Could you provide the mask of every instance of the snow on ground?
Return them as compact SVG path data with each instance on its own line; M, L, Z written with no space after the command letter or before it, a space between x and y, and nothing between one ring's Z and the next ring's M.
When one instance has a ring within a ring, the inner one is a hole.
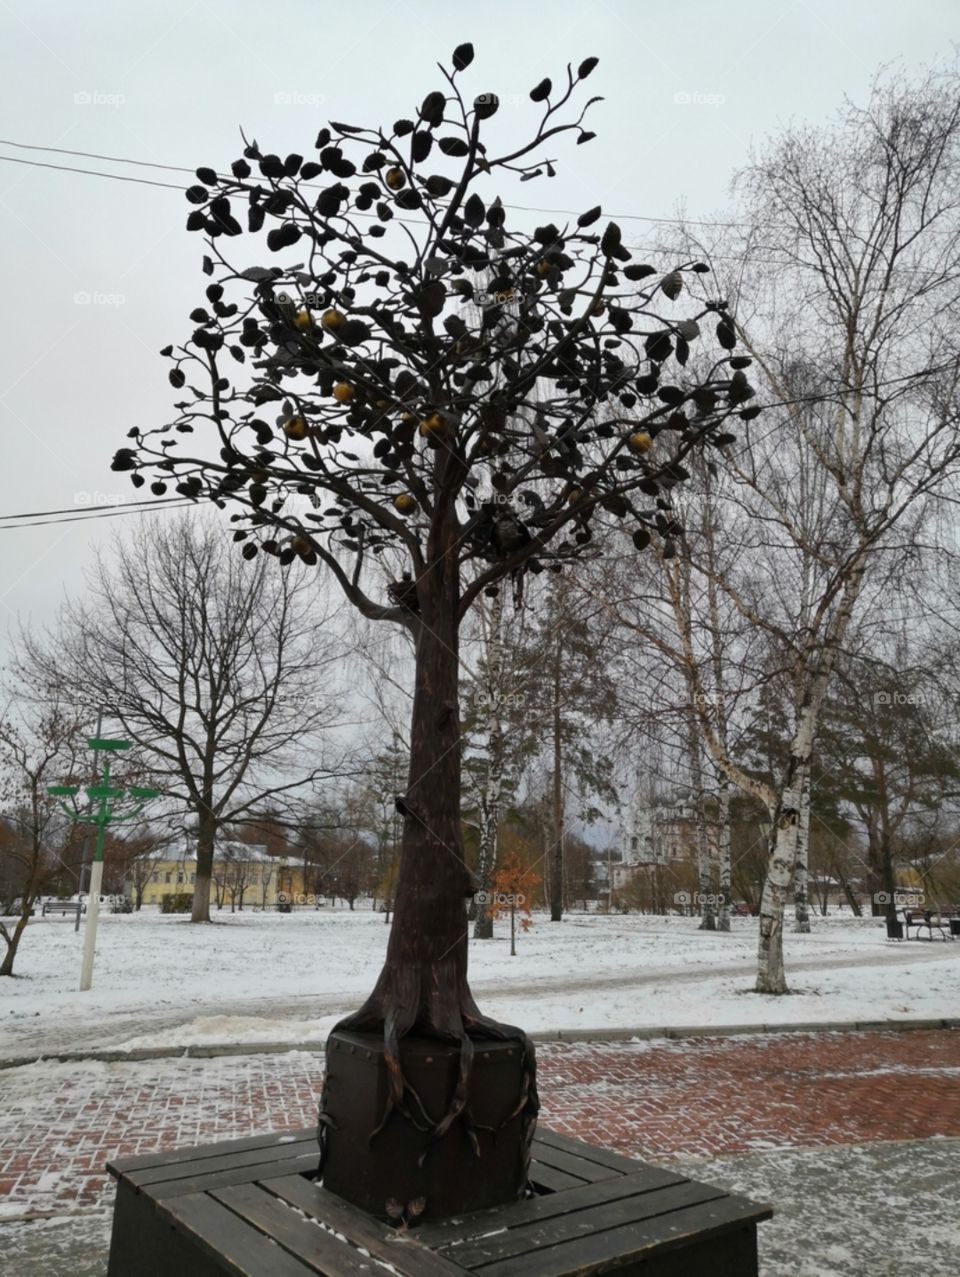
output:
M781 1277L898 1277L907 1272L931 1277L948 1277L955 1272L960 1230L957 1220L956 1170L960 1139L933 1139L809 1149L780 1149L775 1152L705 1160L682 1157L671 1162L691 1176L775 1205L775 1218L758 1226L760 1272Z
M840 915L815 919L811 935L785 934L785 952L792 997L762 997L751 993L758 930L756 919L734 919L732 935L700 932L691 918L571 912L560 925L536 915L534 929L518 938L518 955L512 958L504 925L494 941L470 943L471 983L486 1012L538 1032L764 1024L796 1024L960 1017L960 943L888 941L881 921ZM266 912L218 913L208 928L146 908L139 914L101 916L93 990L81 995L77 990L83 930L75 934L71 919L34 919L22 941L15 980L0 980L0 1056L97 1046L178 1046L194 1043L306 1042L319 1039L370 990L382 961L388 932L381 914L327 908L284 915Z

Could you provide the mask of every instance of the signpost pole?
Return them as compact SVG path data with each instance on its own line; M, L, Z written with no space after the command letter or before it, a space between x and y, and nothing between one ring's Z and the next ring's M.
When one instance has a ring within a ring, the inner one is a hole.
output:
M93 818L97 827L96 842L91 870L80 984L80 991L86 991L91 988L103 871L103 855L106 824L110 816L105 792L100 798L98 809ZM109 790L110 761L108 756L104 766L102 790Z
M85 820L96 825L97 833L89 886L87 914L81 970L80 991L86 991L91 988L103 871L104 846L106 826L111 822L131 820L138 816L147 800L157 796L159 791L142 787L110 788L110 753L130 748L130 742L103 739L98 736L88 741L88 746L97 753L103 751L109 753L104 765L102 781L86 788L87 797L98 805L92 815L86 817L78 811L75 800L80 786L48 786L48 792L51 796L72 798L72 807L62 802L63 808L72 819L79 822ZM110 801L124 798L125 793L140 801L126 813L118 813Z
M75 933L79 931L85 878L89 860L90 839L88 834L84 839L79 873L77 909L75 923ZM102 730L103 709L102 705L98 710L96 737L99 740ZM96 785L98 778L98 756L95 752L94 759L94 769L93 780Z

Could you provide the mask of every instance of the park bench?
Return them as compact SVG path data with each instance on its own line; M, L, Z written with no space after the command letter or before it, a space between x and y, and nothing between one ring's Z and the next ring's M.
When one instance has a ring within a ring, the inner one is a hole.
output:
M688 1178L681 1172L660 1168L541 1129L534 1142L531 1172L535 1197L398 1231L332 1194L314 1181L318 1155L314 1128L285 1135L272 1135L123 1159L107 1164L118 1185L107 1277L210 1277L221 1274L248 1277L371 1277L391 1271L404 1277L567 1277L613 1272L658 1277L757 1277L756 1224L772 1216L772 1208Z
M904 908L902 912L904 919L904 927L906 938L910 939L910 927L915 928L916 932L914 939L920 939L920 931L925 928L928 933L928 939L932 941L934 928L938 931L942 940L952 939L957 932L953 927L951 918L935 910L926 910L914 908Z
M46 916L47 914L76 915L78 906L76 901L48 901L43 904L42 909L42 916ZM86 913L86 905L81 903L80 912Z

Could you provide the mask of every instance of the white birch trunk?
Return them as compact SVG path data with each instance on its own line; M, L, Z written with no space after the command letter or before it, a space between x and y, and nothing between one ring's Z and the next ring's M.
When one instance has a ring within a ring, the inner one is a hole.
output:
M488 745L483 787L479 800L481 827L477 872L479 883L474 924L474 939L493 939L493 921L487 904L496 867L498 829L503 790L505 755L503 726L504 668L503 594L494 597L490 611L490 624L487 640L487 737Z
M795 933L810 933L810 923L808 889L810 816L811 800L811 783L810 766L804 769L803 781L800 792L799 820L797 834L796 864L794 877Z
M787 992L783 960L783 925L785 905L793 876L796 857L800 799L803 772L810 753L815 717L809 706L803 713L793 741L784 785L771 832L771 845L766 876L760 904L758 963L756 991L761 993L782 994Z
M717 930L721 932L731 932L730 909L732 886L730 820L730 781L722 772L719 777L719 790L718 869L719 907L717 913Z
M690 759L693 799L695 811L697 846L697 864L700 923L701 930L716 930L713 900L713 889L704 799L702 761L694 709L691 707L688 717L688 747Z

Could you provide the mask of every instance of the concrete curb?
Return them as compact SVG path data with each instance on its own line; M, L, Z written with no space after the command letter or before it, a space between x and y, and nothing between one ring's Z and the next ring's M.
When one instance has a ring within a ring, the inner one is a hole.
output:
M719 1026L675 1026L614 1029L562 1029L533 1032L529 1036L537 1043L621 1043L633 1040L675 1040L694 1037L702 1038L793 1033L861 1032L960 1029L960 1018L948 1017L937 1019L907 1019L848 1022L803 1022L792 1024L747 1024ZM303 1042L285 1042L194 1044L177 1047L114 1048L95 1051L60 1051L0 1059L0 1070L19 1068L46 1061L65 1062L140 1062L161 1059L198 1059L297 1052L321 1053L325 1047L325 1038Z

